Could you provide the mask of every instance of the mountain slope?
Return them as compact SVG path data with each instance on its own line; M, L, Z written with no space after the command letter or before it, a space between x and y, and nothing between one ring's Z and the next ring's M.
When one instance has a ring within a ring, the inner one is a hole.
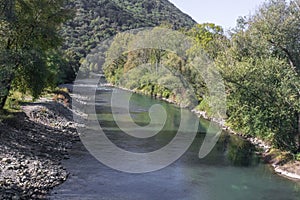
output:
M79 65L79 60L84 57L103 40L120 32L132 29L147 27L153 27L165 23L171 24L174 29L185 28L190 28L196 23L192 18L182 12L167 0L86 0L69 0L67 7L75 11L75 17L63 25L62 35L65 40L65 44L63 48L74 61L74 66L78 71Z

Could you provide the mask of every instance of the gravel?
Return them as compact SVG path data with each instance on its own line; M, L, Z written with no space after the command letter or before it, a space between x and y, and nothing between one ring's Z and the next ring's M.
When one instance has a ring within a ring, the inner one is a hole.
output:
M29 104L22 106L23 112L15 114L14 118L8 119L0 122L0 199L45 199L50 190L56 186L61 184L68 178L68 173L61 164L62 159L68 159L68 149L72 148L72 143L80 141L76 131L76 124L72 121L73 114L71 110L61 104L54 102L41 102Z

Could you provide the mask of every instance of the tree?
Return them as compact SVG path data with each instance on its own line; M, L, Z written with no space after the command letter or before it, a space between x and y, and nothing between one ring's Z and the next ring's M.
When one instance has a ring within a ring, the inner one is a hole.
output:
M299 62L300 44L299 29L300 25L299 10L295 2L287 3L282 0L271 0L261 6L259 10L252 16L247 19L240 19L237 29L232 33L230 46L217 60L218 65L221 70L227 86L228 95L229 117L229 122L235 129L240 130L245 133L271 140L275 146L284 149L295 151L297 150L296 139L297 132L299 133L298 121L300 108L299 105L299 89L300 85L299 80Z
M251 23L254 31L258 34L260 38L265 40L267 43L269 48L274 55L287 60L289 63L291 68L297 73L299 79L300 73L300 12L299 1L292 1L287 4L285 0L273 0L268 3L264 4L261 8L258 14L251 19ZM300 150L300 124L298 126L298 144ZM300 114L298 110L298 115L297 119L300 123ZM300 95L300 90L298 86L298 97L298 99Z
M271 54L278 56L287 60L293 69L294 68L299 74L300 70L300 29L300 8L295 0L288 3L284 0L271 0L271 1L262 5L257 14L252 17L249 22L250 27L252 34L257 34L258 39L266 41L267 48L269 48Z
M224 32L222 27L212 23L204 23L202 24L198 24L188 31L187 34L188 35L195 39L195 41L194 46L190 49L191 53L194 52L198 52L201 48L201 50L205 51L206 54L212 58L210 59L214 59L217 57L218 53L222 52L223 49L224 51L224 46L226 43L227 39L224 35Z
M64 4L64 0L41 0L37 1L33 0L0 0L0 11L0 51L3 56L1 62L1 68L6 71L5 77L1 77L1 85L0 108L3 108L11 87L15 86L23 91L30 91L34 97L38 96L46 85L47 75L48 74L47 61L48 51L56 49L61 44L62 40L58 33L61 24L71 16L71 12L63 9Z
M204 73L201 71L200 66L210 66L209 62L212 61L212 62L221 54L226 50L227 46L228 40L224 34L222 27L212 23L204 23L195 25L192 29L188 30L185 34L189 36L194 40L190 48L188 49L186 63L183 69L182 73L193 86L194 88L200 103L204 104L205 106L200 105L201 109L204 108L205 112L209 113L208 103L208 99L206 97L210 96L207 86L203 78ZM208 61L201 64L193 65L194 61L201 57L201 61Z
M295 87L300 85L299 81L295 73L286 62L277 58L272 57L268 58L258 58L246 60L241 62L237 62L233 65L224 67L222 75L226 82L227 88L230 93L228 97L228 113L229 117L228 122L232 128L245 134L263 138L268 140L278 148L296 151L297 149L295 138L297 131L297 112L300 107L298 95L297 91Z

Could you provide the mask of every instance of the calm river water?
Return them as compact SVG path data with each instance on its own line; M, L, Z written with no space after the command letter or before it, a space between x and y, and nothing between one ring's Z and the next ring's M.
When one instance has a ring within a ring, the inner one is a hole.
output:
M177 161L164 169L154 172L143 174L129 174L114 170L102 164L93 157L89 153L81 143L76 144L71 151L71 158L64 161L64 165L71 174L67 181L52 192L50 199L97 200L219 200L300 200L300 183L283 178L275 174L269 166L260 162L254 152L254 148L251 144L236 137L223 133L219 141L210 154L204 159L198 159L199 149L205 136L205 132L209 124L206 120L200 119L198 132L195 140L187 152ZM180 110L173 105L140 95L134 94L130 102L130 108L131 116L137 124L144 125L149 124L149 116L147 111L151 105L159 103L167 110L168 116L164 130L152 138L140 139L133 138L123 133L114 122L110 105L111 92L109 88L100 88L97 92L96 103L97 117L108 138L118 146L129 151L138 152L149 152L160 148L167 144L175 136L180 120Z

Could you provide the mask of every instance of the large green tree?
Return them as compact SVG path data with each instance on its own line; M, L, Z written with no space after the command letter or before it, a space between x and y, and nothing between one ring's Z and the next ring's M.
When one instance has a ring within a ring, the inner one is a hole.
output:
M296 139L299 132L298 124L299 102L299 71L300 37L299 33L300 21L299 8L295 2L288 3L283 0L271 0L261 6L255 14L247 19L240 18L238 26L231 36L231 42L230 46L222 55L218 57L217 62L223 74L228 89L229 121L230 125L239 130L245 133L268 139L277 147L297 151L299 144Z
M38 96L47 84L48 75L52 72L48 70L51 63L47 62L51 51L57 49L60 45L62 40L58 32L62 23L70 17L71 12L64 9L64 0L0 0L0 47L1 56L0 65L1 70L0 101L0 108L3 108L9 92L13 86L18 88L22 91L30 91L34 97Z

